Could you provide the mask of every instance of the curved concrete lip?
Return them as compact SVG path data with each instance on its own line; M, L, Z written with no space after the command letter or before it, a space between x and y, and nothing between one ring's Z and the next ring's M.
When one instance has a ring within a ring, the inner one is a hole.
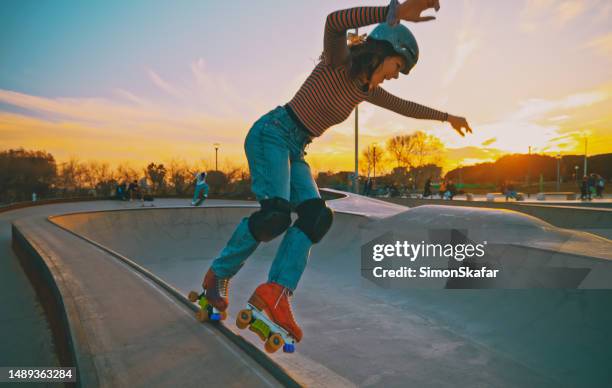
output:
M610 241L590 235L564 230L516 212L447 208L408 208L347 194L344 198L327 202L338 212L337 220L328 237L313 249L310 265L295 298L295 309L306 333L314 333L299 348L296 356L275 355L271 358L303 384L341 386L409 383L428 386L461 379L469 385L548 385L565 381L607 381L608 375L598 369L604 362L603 354L592 349L594 357L574 359L581 371L545 351L554 347L571 352L584 348L585 343L566 338L579 327L588 347L596 345L600 326L610 321L600 297L586 293L566 295L560 309L558 300L565 290L514 291L510 290L383 290L364 283L355 258L362 240L387 229L418 230L429 224L447 227L461 227L461 218L475 220L470 229L477 231L503 230L512 224L515 232L502 236L504 242L552 252L563 252L578 259L610 258L600 254ZM135 263L134 267L165 284L179 300L189 288L197 287L202 273L239 218L250 212L255 204L194 209L187 207L162 207L124 211L76 213L51 217L52 221ZM276 247L275 243L260 249L233 282L232 306L243 304L256 283L261 280ZM592 315L597 327L582 327L578 317L582 314ZM544 327L563 321L566 325L551 332ZM574 246L579 243L597 254L590 256ZM590 301L587 311L575 306L581 299ZM250 342L258 344L248 333L240 332ZM203 243L218 244L213 248L201 249ZM479 314L498 310L499 316L488 314L484 317ZM478 322L478 328L465 326L467 322ZM538 341L544 350L533 349L533 344ZM207 221L206 213L214 215L212 224ZM550 309L555 302L560 316ZM499 309L499 300L504 300L505 309ZM117 239L117 231L122 231L123 239ZM163 243L173 246L164 252ZM126 228L130 224L139 226L132 230ZM229 336L237 334L228 326Z

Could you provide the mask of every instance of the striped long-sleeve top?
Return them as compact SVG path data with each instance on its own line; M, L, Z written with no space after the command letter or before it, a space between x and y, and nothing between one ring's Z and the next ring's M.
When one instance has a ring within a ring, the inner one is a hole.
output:
M447 120L448 114L394 96L380 87L374 88L371 92L365 91L357 80L351 79L348 73L347 62L349 51L346 35L346 30L382 22L386 19L388 7L358 7L345 10L336 11L328 15L325 26L323 59L315 68L288 104L292 112L305 128L314 136L320 136L325 130L334 125L343 122L360 102L367 101L405 116L420 119L427 119L443 121Z

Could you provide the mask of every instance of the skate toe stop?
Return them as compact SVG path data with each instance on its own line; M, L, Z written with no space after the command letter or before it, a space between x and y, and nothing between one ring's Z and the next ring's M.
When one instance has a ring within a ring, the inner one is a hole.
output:
M283 352L286 353L294 353L295 351L295 345L293 344L284 344L283 348Z

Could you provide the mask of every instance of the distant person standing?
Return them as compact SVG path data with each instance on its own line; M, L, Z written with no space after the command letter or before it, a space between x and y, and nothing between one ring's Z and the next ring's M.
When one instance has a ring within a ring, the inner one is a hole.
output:
M589 185L589 177L585 175L584 175L580 186L581 194L581 200L589 200L591 199L591 195Z
M196 174L196 183L193 198L191 202L192 206L198 206L207 198L209 191L209 187L206 181L206 172L203 171Z
M453 200L453 198L456 194L456 187L453 181L454 180L448 180L448 181L445 186L444 197L444 199L451 200Z
M596 185L597 187L597 176L594 172L589 175L588 181L589 199L590 199L597 194Z
M128 189L129 200L131 201L135 198L137 198L138 190L139 188L136 179L129 184Z
M124 201L127 199L127 184L124 182L122 182L122 183L118 185L116 191L117 199Z
M142 177L139 181L140 196L141 202L144 207L144 201L151 201L152 197L150 191L150 187L148 183L148 181L146 177Z
M370 196L372 187L372 179L369 177L368 177L365 183L364 188L363 195L366 196Z
M598 175L597 174L596 185L596 194L598 198L603 198L603 193L605 186L605 180L602 176Z
M428 178L425 183L423 195L424 198L430 197L432 195L431 188L431 178Z
M507 201L512 198L513 199L518 200L518 196L516 191L511 183L509 183L505 185L505 193L506 201Z

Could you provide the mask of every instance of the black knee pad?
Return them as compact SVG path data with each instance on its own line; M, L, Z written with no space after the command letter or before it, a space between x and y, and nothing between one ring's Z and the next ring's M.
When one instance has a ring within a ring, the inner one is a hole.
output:
M250 232L257 241L264 242L270 241L287 230L291 223L291 207L288 201L282 198L276 198L263 200L260 202L261 206L260 210L252 214L249 218L248 224Z
M330 229L333 219L333 211L325 205L325 201L319 198L303 201L296 209L298 217L294 225L303 231L313 243L318 243Z

